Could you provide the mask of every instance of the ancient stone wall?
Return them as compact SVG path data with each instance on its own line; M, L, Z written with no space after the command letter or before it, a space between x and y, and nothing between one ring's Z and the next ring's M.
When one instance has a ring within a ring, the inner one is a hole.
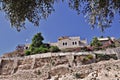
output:
M77 53L51 53L39 54L28 56L23 57L9 58L0 58L0 80L48 80L50 77L51 79L52 80L56 80L51 78L56 76L58 77L56 78L61 78L63 76L64 78L60 80L74 80L75 78L75 74L80 74L84 75L82 77L87 77L89 78L84 80L90 80L89 77L89 74L93 73L94 71L98 71L98 72L103 70L108 71L112 73L117 74L118 77L115 78L120 78L119 74L116 72L120 72L120 60L117 60L115 61L111 59L109 62L105 61L104 62L102 61L97 63L93 63L94 61L95 55L90 52L81 52ZM87 61L85 60L84 62L85 57L89 55L90 54L94 55L93 56L93 59ZM111 77L111 75L103 72L99 74L106 75L106 74L109 75ZM83 65L83 63L92 63L94 64ZM71 75L74 78L70 78ZM113 70L115 71L110 71ZM70 76L67 75L69 74ZM102 80L101 78L100 80ZM110 78L109 80L111 80ZM67 79L68 78L70 79Z
M48 71L53 68L57 66L62 65L67 67L71 67L81 65L81 62L86 55L91 54L89 53L83 53L85 54L81 53L47 53L43 54L39 54L28 56L23 57L7 58L0 58L0 75L9 75L17 72L18 71L24 70L28 70L40 68L43 68L43 70L48 70ZM93 53L92 55L94 56Z

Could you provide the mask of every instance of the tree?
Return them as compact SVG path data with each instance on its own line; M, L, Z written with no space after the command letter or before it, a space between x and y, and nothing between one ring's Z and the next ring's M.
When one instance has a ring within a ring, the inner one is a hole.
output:
M94 37L91 43L89 44L92 46L96 48L99 48L101 45L102 47L102 45L98 39L96 38L98 37Z
M25 21L27 20L32 23L36 26L38 26L41 19L45 19L54 11L55 11L54 7L53 7L55 3L59 2L60 1L64 1L66 0L1 0L0 3L0 7L2 12L3 10L6 14L6 15L10 21L11 25L11 26L15 27L19 32L22 28L25 28ZM79 13L77 14L83 13L85 17L85 18L91 26L93 29L96 25L97 26L103 31L106 28L111 26L111 24L113 21L115 14L119 13L120 15L120 0L69 0L67 1L68 3L70 8L77 11Z
M35 35L34 36L32 40L32 42L31 47L34 48L39 48L42 44L43 46L43 42L42 42L44 39L40 32Z

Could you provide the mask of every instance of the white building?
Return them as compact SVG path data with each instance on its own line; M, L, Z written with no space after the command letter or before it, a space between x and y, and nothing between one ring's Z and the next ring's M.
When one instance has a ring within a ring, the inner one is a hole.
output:
M96 38L103 44L104 44L109 41L110 41L110 40L114 42L115 40L115 38L113 37L107 38L109 37L104 37L106 38Z
M56 46L60 49L73 48L82 47L87 46L87 40L86 39L82 40L81 41L80 37L71 37L66 36L58 38L58 41L55 43L50 43L51 46Z

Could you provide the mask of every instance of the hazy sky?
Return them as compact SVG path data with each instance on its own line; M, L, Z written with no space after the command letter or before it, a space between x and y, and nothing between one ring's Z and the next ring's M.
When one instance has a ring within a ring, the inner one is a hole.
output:
M47 20L42 20L39 27L34 27L31 23L27 22L26 27L27 25L27 29L25 30L20 31L22 32L17 32L16 29L12 28L11 27L9 22L5 16L5 15L2 11L0 14L0 47L0 54L13 51L18 44L21 44L30 43L33 36L35 34L38 32L41 32L45 39L44 42L56 42L58 37L63 36L80 36L82 38L87 38L89 42L94 36L113 36L117 38L119 38L120 36L120 23L118 22L117 15L113 23L111 28L106 29L104 33L100 32L100 29L96 28L93 30L91 30L91 29L87 22L86 23L83 15L77 15L76 11L74 11L69 8L68 9L68 5L65 5L60 3L55 6L55 8L56 10L49 16ZM28 39L27 43L26 40L26 39Z

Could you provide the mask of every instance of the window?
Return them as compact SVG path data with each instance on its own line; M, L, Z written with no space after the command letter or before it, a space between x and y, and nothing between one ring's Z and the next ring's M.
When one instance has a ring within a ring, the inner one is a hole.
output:
M28 48L29 47L25 47L27 51Z
M75 42L75 45L77 45L77 42Z
M67 45L67 41L65 44L63 41L63 46Z
M67 45L67 42L64 44Z
M73 45L77 45L77 42L72 42Z
M74 45L74 42L71 43Z
M63 47L65 45L63 42Z

